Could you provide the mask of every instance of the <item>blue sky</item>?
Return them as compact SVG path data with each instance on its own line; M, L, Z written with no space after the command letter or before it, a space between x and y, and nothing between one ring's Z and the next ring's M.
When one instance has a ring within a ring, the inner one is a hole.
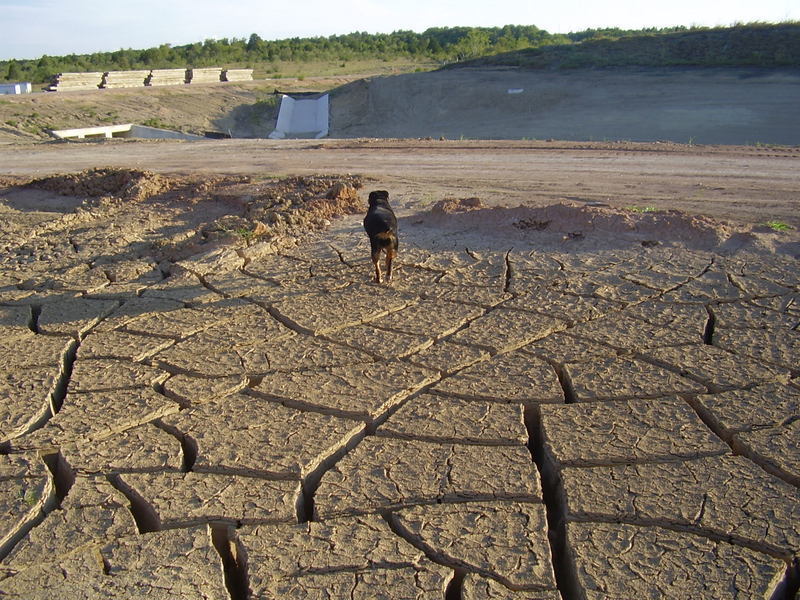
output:
M266 39L331 35L362 31L373 33L404 29L418 31L441 26L501 26L507 24L535 25L552 33L577 31L592 27L614 27L629 28L704 25L729 25L739 22L800 20L800 0L611 0L607 1L569 0L286 0L115 0L0 0L0 60L11 58L37 58L42 55L79 54L128 48L142 49L166 43L177 45L213 38L227 37L245 38L254 32Z

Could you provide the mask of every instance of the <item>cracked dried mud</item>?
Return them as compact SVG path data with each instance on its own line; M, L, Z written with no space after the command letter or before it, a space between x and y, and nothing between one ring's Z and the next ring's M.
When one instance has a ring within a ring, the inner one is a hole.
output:
M753 221L747 198L771 187L794 188L774 212L797 215L797 151L776 149L771 159L752 149L540 145L413 142L389 142L349 141L268 143L269 164L304 176L281 179L205 173L220 163L192 156L197 144L109 144L112 157L159 162L183 174L105 170L31 181L24 155L48 173L60 150L66 163L84 168L99 145L0 147L10 169L0 189L0 596L12 598L203 598L211 600L338 598L480 599L793 598L800 585L800 270L797 232L773 232ZM393 283L374 285L362 219L364 187L389 189L400 221L400 253ZM654 177L725 181L729 222L695 202L688 213L670 210L670 193L688 207L683 180L650 198ZM497 170L503 156L509 161L544 162L554 173L528 171L501 184ZM258 173L250 142L208 145L232 149ZM560 159L597 179L571 182L556 166ZM618 205L593 206L603 177L610 195L621 194ZM636 178L633 165L656 172L660 157L671 166L660 175ZM535 187L547 194L508 209ZM652 202L658 210L638 212L623 206ZM174 165L179 149L187 150L188 167ZM309 174L363 170L360 177ZM675 161L695 159L690 176Z

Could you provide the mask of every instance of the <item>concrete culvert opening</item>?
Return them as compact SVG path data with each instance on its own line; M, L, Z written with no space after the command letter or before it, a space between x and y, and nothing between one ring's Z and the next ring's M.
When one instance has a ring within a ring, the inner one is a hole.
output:
M329 97L328 93L318 94L294 93L296 94L281 94L281 102L275 130L268 136L272 139L299 138L311 138L315 139L326 137L329 131Z

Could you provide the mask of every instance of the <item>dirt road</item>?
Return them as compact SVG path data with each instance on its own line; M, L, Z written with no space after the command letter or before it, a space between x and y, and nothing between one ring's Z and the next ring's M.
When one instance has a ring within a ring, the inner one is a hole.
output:
M754 225L776 219L800 227L800 147L693 146L668 144L413 140L409 141L373 140L279 141L265 140L229 140L189 142L118 141L101 143L49 143L0 146L1 173L9 175L34 176L106 166L146 169L164 173L246 174L257 177L294 174L354 172L374 179L376 186L389 188L397 198L422 209L446 196L479 197L487 205L524 203L539 206L566 201L582 203L601 202L618 207L671 208Z

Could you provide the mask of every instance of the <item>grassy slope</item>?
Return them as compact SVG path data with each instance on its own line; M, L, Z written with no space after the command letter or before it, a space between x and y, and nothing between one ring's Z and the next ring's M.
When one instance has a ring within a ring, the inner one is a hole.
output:
M717 67L733 66L776 67L800 67L800 23L787 23L779 25L753 25L662 34L634 35L613 39L590 39L575 44L550 46L494 55L450 65L456 67L512 66L526 68L579 68L637 66L652 67L675 66L694 66Z

